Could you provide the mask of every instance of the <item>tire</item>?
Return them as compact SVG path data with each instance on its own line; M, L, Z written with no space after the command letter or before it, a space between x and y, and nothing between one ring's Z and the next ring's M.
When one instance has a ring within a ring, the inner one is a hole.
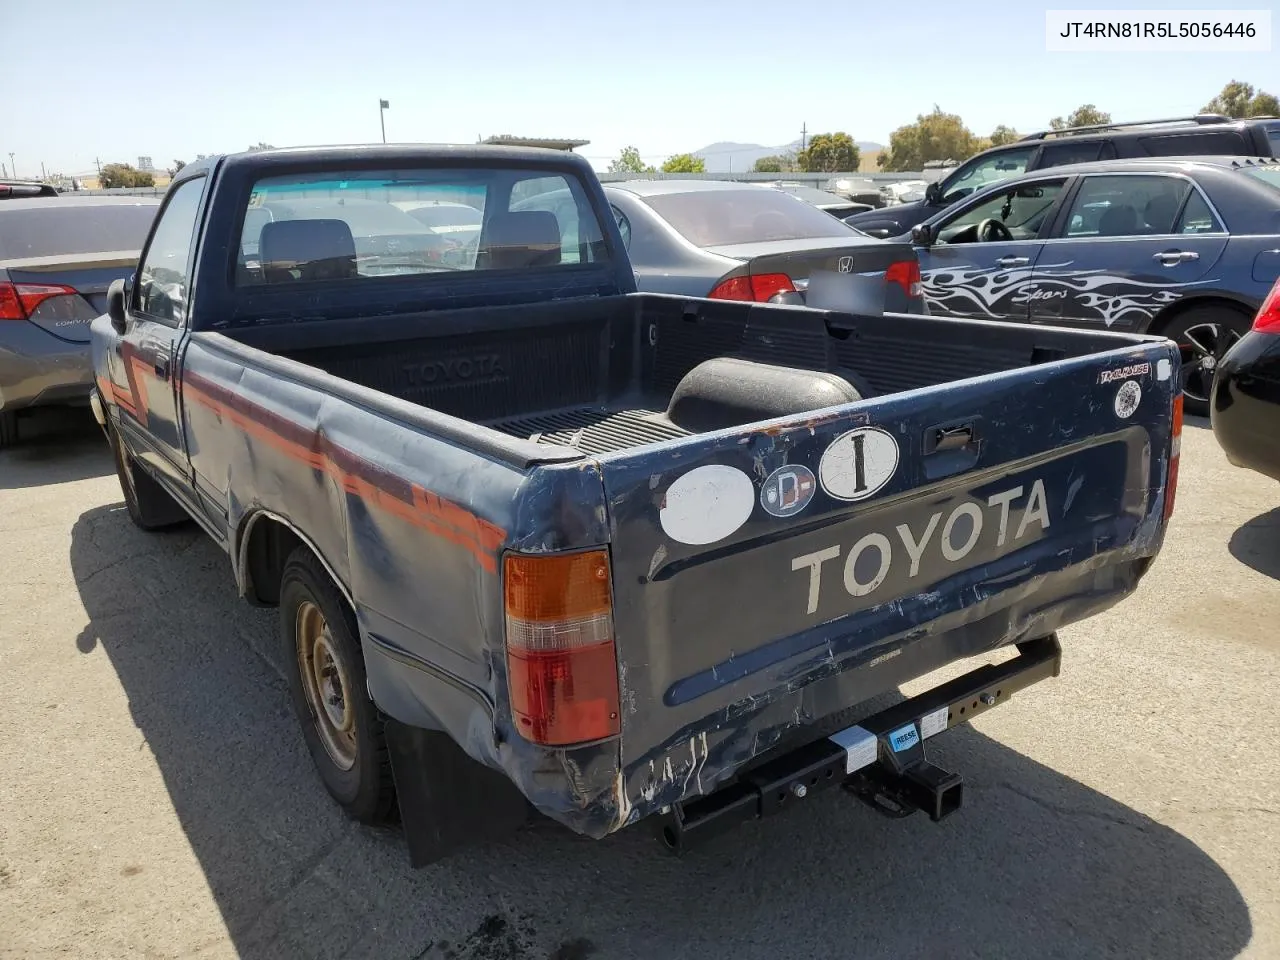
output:
M189 522L190 518L185 511L159 483L136 464L133 457L127 452L114 429L108 429L108 435L118 478L130 517L134 524L147 531L155 531L178 526Z
M18 411L10 410L8 411L0 411L0 450L17 444L19 436L18 423Z
M390 761L384 733L384 717L367 696L366 675L354 615L322 565L308 548L299 546L285 563L280 586L280 638L292 702L315 767L327 791L352 819L365 824L383 824L393 820L397 807Z
M1177 343L1182 354L1184 410L1186 414L1202 417L1209 416L1209 403L1214 371L1224 355L1251 327L1251 320L1245 313L1225 305L1211 305L1200 308L1192 308L1175 316L1160 332Z

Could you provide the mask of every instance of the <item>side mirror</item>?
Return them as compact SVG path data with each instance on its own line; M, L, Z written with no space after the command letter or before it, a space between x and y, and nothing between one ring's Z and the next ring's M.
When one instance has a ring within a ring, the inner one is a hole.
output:
M117 333L124 334L126 327L126 311L125 307L127 283L125 279L115 279L109 286L107 296L107 312L110 318L112 326Z
M933 232L928 224L919 224L912 228L911 235L913 244L918 246L927 247L931 246L934 240Z
M930 205L937 205L941 202L942 196L942 191L940 182L935 181L927 185L925 192L925 201Z

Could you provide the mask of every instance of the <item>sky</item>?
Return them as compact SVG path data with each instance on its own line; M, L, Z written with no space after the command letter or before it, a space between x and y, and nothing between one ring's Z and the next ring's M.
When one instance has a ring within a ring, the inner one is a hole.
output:
M5 107L0 123L0 163L12 152L17 174L90 172L96 161L133 163L148 154L160 169L203 153L235 152L262 140L276 146L380 141L378 100L387 99L386 134L389 142L468 142L496 134L590 139L579 151L601 170L624 146L635 145L650 163L721 140L785 145L801 134L844 130L857 140L887 143L891 131L938 105L984 136L1001 123L1029 132L1084 103L1094 103L1120 121L1195 113L1233 78L1280 94L1280 41L1267 53L1046 53L1044 10L1071 7L1063 0L1046 4L764 2L557 0L535 4L522 0L430 0L149 2L64 0L57 5L56 44L30 40L6 45L0 68ZM1128 1L1126 9L1237 9L1251 5Z

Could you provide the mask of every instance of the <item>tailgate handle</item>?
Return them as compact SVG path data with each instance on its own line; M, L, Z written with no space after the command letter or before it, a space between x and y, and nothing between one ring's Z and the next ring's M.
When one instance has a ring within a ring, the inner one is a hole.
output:
M930 452L940 452L964 448L973 442L974 434L973 424L964 424L962 425L933 428L933 434Z

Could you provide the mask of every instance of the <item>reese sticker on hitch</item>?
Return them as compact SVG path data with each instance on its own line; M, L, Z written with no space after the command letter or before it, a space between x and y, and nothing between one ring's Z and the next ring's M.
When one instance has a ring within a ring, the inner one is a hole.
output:
M909 749L919 744L920 738L914 722L906 726L892 732L887 736L891 748L896 754Z

